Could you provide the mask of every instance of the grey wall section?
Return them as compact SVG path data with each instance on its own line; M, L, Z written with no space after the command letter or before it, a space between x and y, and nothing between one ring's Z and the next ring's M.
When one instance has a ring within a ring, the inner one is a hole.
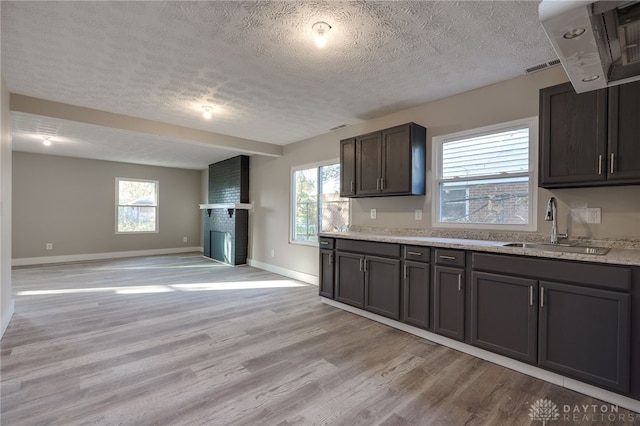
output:
M1 320L0 337L4 334L12 315L14 308L14 304L12 296L11 269L12 213L11 209L12 175L12 151L11 120L9 106L10 95L4 80L0 74L1 95L0 106L0 220L0 308Z
M23 258L192 247L198 246L201 238L200 231L201 171L177 169L18 152L13 152L13 259ZM115 177L159 180L159 232L144 234L115 234L116 206ZM53 243L54 250L45 250L46 243ZM187 237L187 243L183 243L183 237Z
M353 199L350 204L351 223L358 226L427 229L431 227L431 139L435 136L536 116L539 109L539 89L568 81L561 66L510 80L353 125L337 131L285 146L282 158L255 157L252 161L251 196L256 206L252 221L250 259L283 268L314 275L318 274L318 252L316 247L301 246L289 243L291 167L339 158L339 140L413 121L427 128L427 195L412 197L384 197ZM579 236L640 238L640 199L638 186L591 189L538 190L537 232L549 234L551 224L542 220L547 199L553 194L559 201L560 228L563 232L569 219L571 208L587 203L589 207L602 207L602 225L586 225L570 222L570 234ZM414 218L414 209L423 209L423 220L417 222ZM371 208L377 208L377 220L371 220L368 215Z

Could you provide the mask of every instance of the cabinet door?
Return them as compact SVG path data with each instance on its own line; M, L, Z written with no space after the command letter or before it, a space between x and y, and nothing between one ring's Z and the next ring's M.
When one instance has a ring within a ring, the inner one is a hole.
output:
M519 278L480 272L473 272L471 287L471 343L476 346L520 360L531 363L536 363L537 357L537 289L538 285L536 280Z
M454 339L460 340L464 340L464 286L465 282L464 273L464 269L448 267L437 265L434 268L434 330L435 332Z
M625 393L629 391L630 357L630 294L541 281L539 309L540 320L539 337L539 364L553 370L594 384Z
M322 296L333 299L334 297L334 250L326 250L320 249L320 268L319 291L319 295Z
M403 298L402 321L409 324L426 329L429 329L429 321L430 311L429 307L430 301L430 265L426 263L410 261L404 261L403 285L402 298Z
M577 94L569 83L540 90L540 156L540 187L560 187L585 186L591 183L604 182L606 178L607 154L607 89Z
M340 141L340 164L341 168L340 193L340 197L350 197L356 195L356 145L355 138L352 138Z
M411 193L412 187L412 158L411 129L410 125L404 125L382 131L382 168L380 189L382 193L389 194L394 194Z
M360 308L364 308L364 274L363 270L364 256L361 255L336 251L335 254L336 280L335 284L336 296L336 300Z
M608 171L610 180L625 180L632 179L635 183L640 183L640 82L633 82L609 88L609 139L610 143L608 159Z
M380 184L382 161L381 136L381 132L377 132L367 135L360 136L356 138L356 181L357 195L380 194Z
M400 260L396 259L390 259L371 256L365 257L365 309L372 312L394 319L400 320Z

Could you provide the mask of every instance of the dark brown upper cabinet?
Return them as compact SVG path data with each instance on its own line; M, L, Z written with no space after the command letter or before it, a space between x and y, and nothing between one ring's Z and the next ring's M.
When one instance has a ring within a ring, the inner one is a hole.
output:
M351 138L340 141L340 162L341 166L340 197L350 197L355 196L356 192L355 182L356 184L356 170L355 166L356 160L356 138Z
M640 145L637 141L640 130L640 82L635 82L580 94L576 94L570 82L540 90L540 142L539 153L540 171L539 186L547 188L579 187L630 184L640 184Z
M358 197L404 195L425 195L426 139L426 129L414 123L409 123L402 125L341 141L341 195L348 197ZM354 151L356 156L351 156Z

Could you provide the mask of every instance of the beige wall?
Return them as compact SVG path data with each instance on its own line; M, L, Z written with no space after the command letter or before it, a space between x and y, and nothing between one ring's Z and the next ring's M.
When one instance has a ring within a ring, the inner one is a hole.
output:
M200 213L198 206L201 201L201 171L148 166L19 152L13 152L13 258L71 255L128 251L197 247L201 244ZM159 180L159 232L133 235L115 233L115 177ZM45 244L53 243L54 250L45 250ZM183 244L184 235L189 240Z
M290 167L339 157L339 140L365 133L412 121L427 127L427 169L431 168L431 139L436 136L539 115L539 89L567 81L567 77L560 66L549 70L521 77L419 106L286 146L283 157L277 159L258 157L252 159L251 182L251 196L257 205L253 220L250 257L254 260L293 270L316 275L318 271L317 249L288 243L290 214L289 188L290 184ZM571 235L609 237L625 237L640 238L640 186L592 189L568 189L549 191L540 188L538 196L538 232L549 233L551 224L542 220L548 198L553 194L559 201L559 226L562 233L567 226L571 207L602 207L602 225L584 225L573 221L569 224ZM351 203L352 224L361 226L427 229L431 227L431 200L429 187L427 196L353 199ZM414 209L423 209L423 220L417 222L414 218ZM370 208L377 208L377 220L368 219ZM270 256L273 248L275 256Z
M12 153L11 120L9 106L9 92L4 80L0 74L1 95L0 108L0 222L0 307L1 321L0 336L4 333L13 312L13 305L11 275L11 243L12 239L11 220L11 203Z

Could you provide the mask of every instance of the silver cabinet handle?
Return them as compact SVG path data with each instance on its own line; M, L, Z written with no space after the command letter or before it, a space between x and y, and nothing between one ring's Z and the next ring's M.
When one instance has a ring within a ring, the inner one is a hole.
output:
M598 175L602 175L602 160L603 156L600 154L598 157Z
M323 241L321 241L320 244L323 245L329 245L329 242Z
M543 308L544 308L544 287L541 286L540 289L540 307Z
M461 283L461 276L459 273L458 278L458 291L461 291L462 288Z
M440 259L447 260L456 260L456 257L452 256L440 255Z
M364 271L366 274L367 270L367 260L365 257L364 262Z
M377 178L376 185L376 190L380 190L380 178Z
M359 260L359 271L363 272L361 271L363 271L363 260L361 257Z
M407 251L407 255L421 256L423 254L419 252Z
M613 174L614 172L615 154L612 152L610 155L611 159L610 166L610 173Z
M333 254L331 254L333 253L329 254L329 261L328 263L330 267L332 264L333 258Z
M381 181L380 188L382 190L384 190L384 178L380 178L380 183Z
M408 277L408 271L406 263L404 266L404 278L407 279Z
M533 306L534 289L533 286L530 286L529 290L529 298L530 306Z
M350 183L350 190L351 188L350 192L353 193L354 191L354 183L352 180Z

